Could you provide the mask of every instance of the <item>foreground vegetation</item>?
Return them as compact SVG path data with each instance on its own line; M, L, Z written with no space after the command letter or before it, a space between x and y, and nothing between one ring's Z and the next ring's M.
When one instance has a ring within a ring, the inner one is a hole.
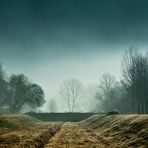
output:
M34 124L41 123L41 121L35 118L29 116L23 115L1 115L0 118L0 127L1 129L16 130L24 129L30 126L34 126Z
M117 148L136 147L148 148L148 115L111 115L107 116L105 115L99 114L90 117L82 121L78 122L44 122L26 115L9 115L5 116L5 115L0 116L0 147L14 147L18 148L23 147L42 148L40 147L53 148L60 148L69 147L74 148L78 147L83 148L89 147L87 148L109 148L113 147Z
M31 148L40 147L44 147L44 146L53 135L58 131L59 131L62 125L62 123L61 122L57 123L51 123L53 122L48 123L46 122L42 122L34 118L28 116L22 115L10 115L6 116L0 116L0 147L9 147L7 148L14 147L18 148L25 147L33 147Z
M97 136L101 137L113 145L113 147L120 147L118 148L125 147L123 148L132 147L148 147L148 115L115 115L109 116L99 115L95 115L91 117L81 122L80 121L80 125L88 129L93 131Z

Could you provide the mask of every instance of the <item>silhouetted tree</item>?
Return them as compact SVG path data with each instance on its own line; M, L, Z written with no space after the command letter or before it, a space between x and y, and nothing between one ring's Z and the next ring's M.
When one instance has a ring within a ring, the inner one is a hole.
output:
M122 73L123 77L123 85L128 94L131 99L132 104L132 112L135 113L148 113L148 75L148 57L145 55L144 55L137 50L133 48L129 48L131 49L127 50L123 58L122 65L122 69L123 69Z
M69 113L70 112L74 112L75 110L77 99L79 98L82 87L82 85L80 81L76 79L69 79L65 81L64 81L62 86L60 88L60 94L61 96L64 100L68 108Z
M3 111L4 108L3 108L5 105L5 100L7 96L8 90L8 84L5 71L3 69L1 63L0 65L0 112L4 112Z
M9 82L9 91L8 96L6 102L7 100L7 106L8 104L11 113L15 113L19 112L21 108L26 102L26 96L28 89L29 81L27 77L22 74L16 75L12 74L14 75L11 75Z
M106 106L110 106L111 102L112 103L111 99L111 95L113 95L113 89L116 81L115 80L114 76L113 76L108 73L104 73L101 77L99 81L98 88L98 90L96 94L96 97L99 101L100 106L101 110L108 111L110 111L110 108Z
M96 94L96 99L98 100L97 109L99 111L110 112L108 111L116 110L120 112L121 113L128 113L130 112L129 99L127 96L127 94L123 87L121 83L116 81L114 77L108 73L107 74L103 74L103 75L100 79L98 87L98 90Z
M39 85L35 84L30 84L28 87L27 95L26 102L28 105L35 109L36 108L41 106L45 103L44 96L44 91L43 90Z
M6 103L9 107L10 112L13 113L17 113L22 110L23 105L27 104L34 108L37 107L41 106L44 102L44 93L41 87L35 84L31 84L28 79L27 77L22 74L16 75L12 74L9 81L8 93L7 100L6 98Z
M100 88L102 92L106 94L107 94L107 91L108 93L110 89L114 86L115 82L115 77L108 73L104 73L100 79L99 84L98 88L99 86L99 90Z

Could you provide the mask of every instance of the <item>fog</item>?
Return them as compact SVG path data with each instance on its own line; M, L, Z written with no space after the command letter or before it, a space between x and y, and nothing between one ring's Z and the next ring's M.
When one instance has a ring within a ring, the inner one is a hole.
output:
M48 101L54 98L58 104L64 104L63 101L59 95L59 90L64 80L72 78L78 79L83 84L83 92L81 98L82 105L78 107L77 111L90 111L91 109L88 102L94 102L95 94L94 89L90 89L90 94L85 93L92 86L96 88L99 80L103 73L109 73L115 76L117 81L121 79L121 61L125 51L132 46L142 49L144 51L148 50L147 40L148 36L148 2L145 0L111 0L100 1L96 0L27 0L16 0L14 1L7 0L3 1L0 1L0 60L9 76L13 73L17 74L21 73L25 74L28 78L37 83L42 87L45 93L45 99ZM48 111L47 103L40 109L44 111ZM64 106L58 106L58 111L64 111Z

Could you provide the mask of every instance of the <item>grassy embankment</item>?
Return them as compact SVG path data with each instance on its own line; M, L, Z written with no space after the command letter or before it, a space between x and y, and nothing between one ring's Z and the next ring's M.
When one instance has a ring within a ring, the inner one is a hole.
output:
M30 147L34 148L39 147L44 147L44 146L52 136L54 136L60 129L62 125L62 123L57 123L49 122L51 123L41 121L26 115L4 115L0 116L0 147L10 148L11 147L19 148L22 147Z
M0 129L16 130L27 128L27 127L32 126L37 123L41 122L41 121L35 118L29 117L31 116L23 115L1 115L0 118Z
M88 130L92 130L97 136L101 137L107 141L108 141L114 145L114 147L126 147L124 148L131 147L137 147L144 148L148 147L148 115L113 115L109 116L99 115L95 115L91 117L81 122L80 121L80 125L88 129Z

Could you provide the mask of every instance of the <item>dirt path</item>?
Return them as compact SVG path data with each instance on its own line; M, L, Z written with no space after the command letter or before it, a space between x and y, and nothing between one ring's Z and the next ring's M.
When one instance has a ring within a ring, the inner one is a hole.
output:
M84 129L80 127L73 123L65 123L62 127L60 131L57 133L49 140L47 145L45 145L45 148L111 148L111 146L108 142L97 136L91 131Z

